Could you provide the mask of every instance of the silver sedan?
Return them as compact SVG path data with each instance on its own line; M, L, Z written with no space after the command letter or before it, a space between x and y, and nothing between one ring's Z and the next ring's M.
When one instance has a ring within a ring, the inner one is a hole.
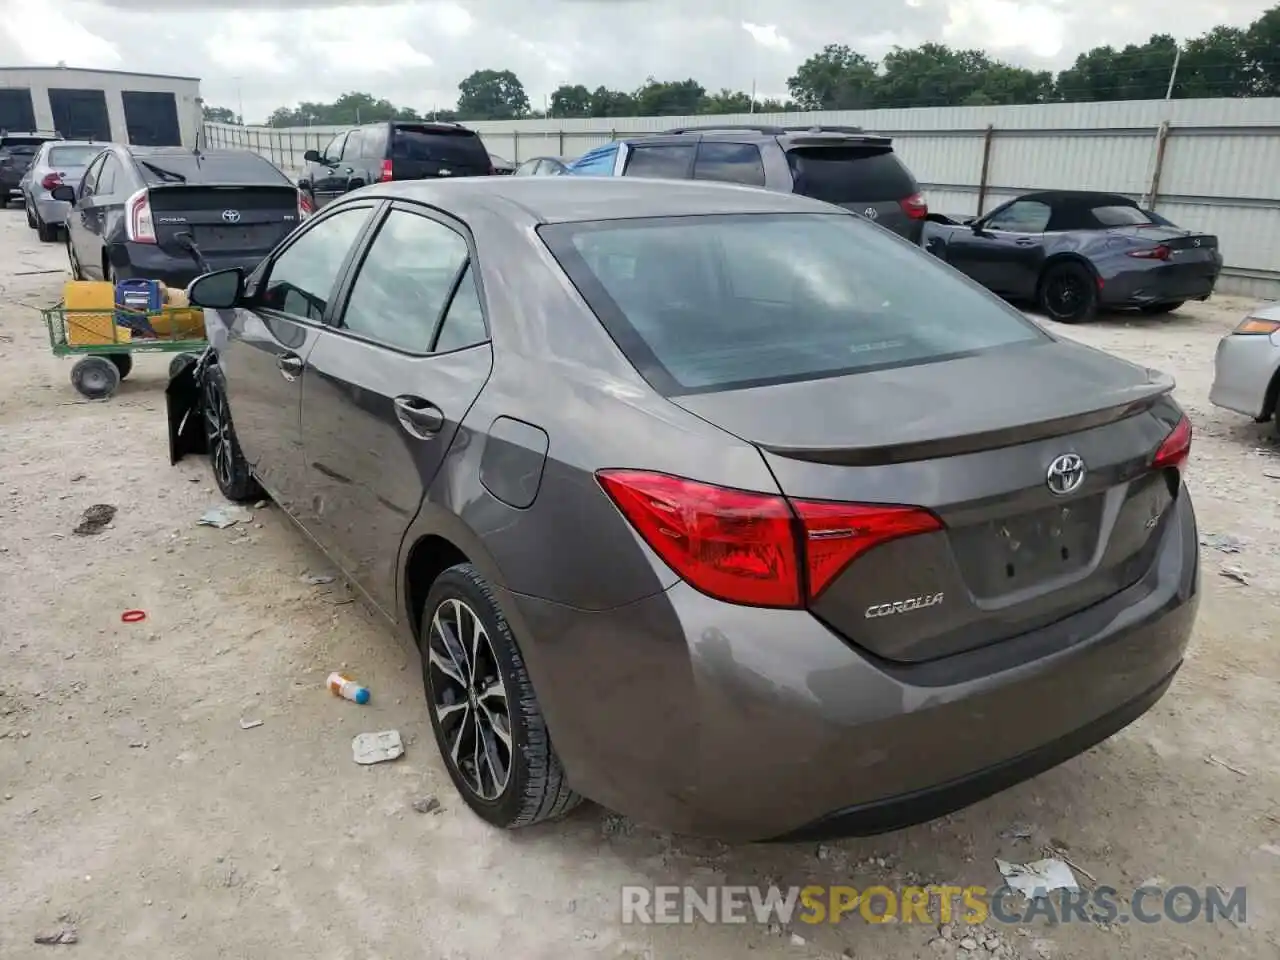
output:
M41 145L20 185L29 226L36 230L41 241L52 242L57 240L59 228L63 227L71 204L53 198L51 192L55 186L64 185L78 188L88 164L107 146L103 142L60 140Z
M1215 375L1209 398L1214 405L1253 417L1258 423L1272 420L1276 413L1277 392L1280 387L1280 300L1258 306L1229 334L1220 340L1215 357Z

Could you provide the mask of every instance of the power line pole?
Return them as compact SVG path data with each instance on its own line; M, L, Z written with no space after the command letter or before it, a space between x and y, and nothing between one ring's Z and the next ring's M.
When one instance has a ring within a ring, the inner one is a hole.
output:
M1165 98L1166 102L1171 99L1175 84L1180 61L1181 50L1180 45L1175 47L1175 56L1172 67Z

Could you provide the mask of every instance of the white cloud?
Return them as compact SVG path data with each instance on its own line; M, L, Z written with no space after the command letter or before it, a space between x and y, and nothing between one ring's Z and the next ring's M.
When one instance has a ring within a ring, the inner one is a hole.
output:
M949 6L949 20L943 31L943 38L958 47L985 49L995 56L1011 48L1024 48L1039 57L1052 58L1061 52L1065 43L1066 21L1064 14L1039 3L1021 3L1016 0L953 0Z
M28 62L54 65L63 60L67 65L103 69L119 68L124 58L115 44L85 28L76 17L78 4L67 5L60 9L52 5L19 10L20 0L14 0L3 7L3 20L10 39Z
M787 51L792 50L792 44L789 39L778 32L778 28L774 25L760 25L744 21L741 25L757 44L770 50Z

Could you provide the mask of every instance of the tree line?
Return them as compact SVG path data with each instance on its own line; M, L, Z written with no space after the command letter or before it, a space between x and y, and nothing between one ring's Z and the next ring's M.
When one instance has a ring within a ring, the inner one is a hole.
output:
M1172 36L1158 33L1142 44L1096 47L1078 55L1072 66L1060 72L1037 71L1005 63L979 50L962 50L931 42L912 48L895 48L878 62L842 44L830 44L801 63L787 82L790 97L781 101L728 89L711 92L694 78L661 81L651 77L631 92L577 84L561 84L537 110L518 77L510 70L480 69L460 82L456 108L420 112L365 93L348 92L331 103L305 102L275 109L266 120L267 127L342 125L393 119L490 120L705 115L778 112L1152 99L1175 98L1280 96L1280 7L1278 3L1245 29L1220 26L1180 46ZM229 107L205 107L207 120L230 123L243 122Z

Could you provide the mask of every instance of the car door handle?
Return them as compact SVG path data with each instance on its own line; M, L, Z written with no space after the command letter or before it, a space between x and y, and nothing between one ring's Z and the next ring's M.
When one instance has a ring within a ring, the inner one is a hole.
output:
M437 407L419 397L405 395L394 398L394 404L397 417L404 428L413 435L424 439L429 435L437 433L443 428L445 421L443 412Z
M1015 244L1019 246L1032 246L1037 242L1032 238L1023 237L1015 240Z
M302 373L304 366L302 359L294 354L286 354L277 358L277 366L286 380L293 380Z

